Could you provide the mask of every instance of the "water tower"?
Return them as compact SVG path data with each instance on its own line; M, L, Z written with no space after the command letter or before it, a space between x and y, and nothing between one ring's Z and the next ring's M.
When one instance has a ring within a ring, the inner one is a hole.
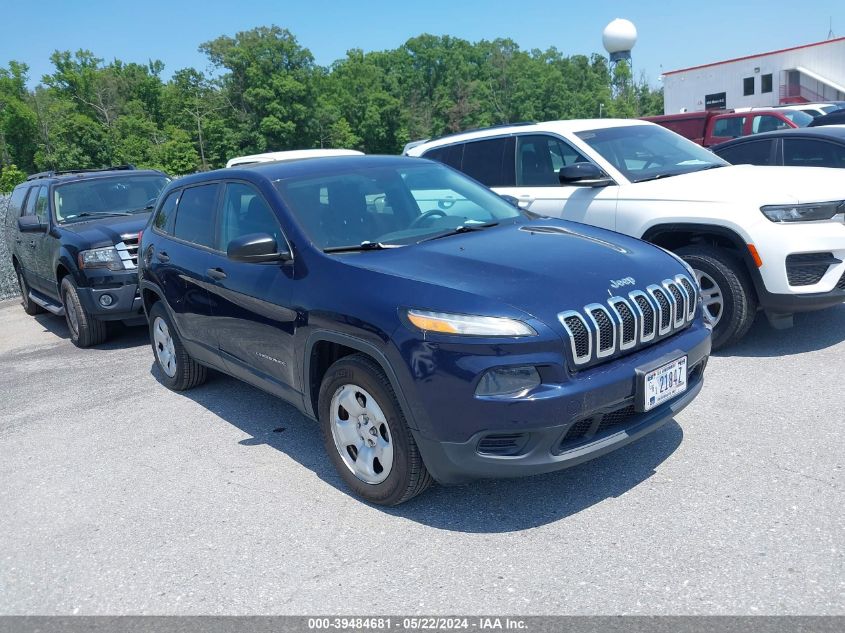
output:
M612 21L605 27L602 37L604 47L609 54L611 63L617 63L624 60L630 64L631 58L631 51L636 44L637 36L637 30L633 23L626 19L617 18Z
M623 97L627 100L631 99L633 84L633 71L631 57L631 51L636 43L637 37L637 30L633 23L626 19L617 18L610 22L604 29L602 37L604 47L609 54L611 66L611 74L613 81L611 89L614 100Z

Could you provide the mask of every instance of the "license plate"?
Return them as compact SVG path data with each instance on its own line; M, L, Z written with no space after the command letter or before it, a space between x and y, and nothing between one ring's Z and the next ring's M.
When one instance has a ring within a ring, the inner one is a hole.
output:
M643 386L643 410L648 411L666 402L676 396L686 391L687 387L687 357L683 356L649 372L644 375Z

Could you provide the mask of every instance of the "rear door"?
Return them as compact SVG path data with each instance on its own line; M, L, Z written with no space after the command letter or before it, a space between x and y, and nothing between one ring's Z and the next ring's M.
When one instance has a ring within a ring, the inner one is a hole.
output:
M215 246L209 254L208 267L211 310L210 330L218 341L221 354L231 374L265 386L291 400L297 393L293 388L295 366L293 346L294 328L297 312L290 306L294 281L292 264L279 262L249 263L233 261L226 256L227 247L232 240L246 235L262 233L272 235L280 249L289 249L280 225L269 203L251 183L232 181L225 184L221 212L218 217Z
M218 355L217 340L211 329L211 306L208 288L210 281L207 272L210 267L211 253L215 242L214 235L217 208L222 185L213 181L172 191L164 201L154 220L152 229L157 235L152 251L145 253L152 275L162 289L180 335L189 352L200 360L212 363Z
M591 187L559 184L558 172L562 167L581 162L592 162L566 141L556 136L544 134L517 135L516 149L515 187L496 187L497 192L513 196L519 201L519 206L532 212L612 229L615 227L615 216L618 187L614 185L603 187Z

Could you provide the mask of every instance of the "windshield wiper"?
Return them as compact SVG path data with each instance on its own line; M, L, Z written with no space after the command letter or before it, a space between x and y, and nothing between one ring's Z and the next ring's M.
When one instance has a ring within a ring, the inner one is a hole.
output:
M496 226L500 223L497 222L488 222L490 223L476 224L464 224L454 229L419 241L418 243L439 239L446 237L477 231Z
M82 217L103 216L127 216L132 215L132 213L126 212L85 212L70 216L65 219L73 219Z
M378 242L365 241L358 245L353 245L333 247L324 248L322 252L326 253L345 252L364 251L388 249L401 247L403 245L397 244L386 244Z

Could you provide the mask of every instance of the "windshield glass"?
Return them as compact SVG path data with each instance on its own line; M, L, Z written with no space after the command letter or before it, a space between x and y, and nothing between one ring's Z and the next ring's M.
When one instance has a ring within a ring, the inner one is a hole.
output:
M609 162L632 182L637 182L698 171L709 168L724 166L728 164L706 149L677 134L657 125L629 125L581 132L576 135Z
M164 176L147 175L127 177L109 177L84 180L59 185L54 188L54 205L56 220L60 223L100 216L128 214L150 211L146 207L154 202L163 188L170 180Z
M802 111L796 110L783 111L783 115L799 127L806 127L812 122L814 117Z
M481 228L505 220L523 216L519 210L488 189L447 167L434 163L426 164L408 160L407 166L364 167L315 177L281 179L275 183L287 206L316 246L322 249L330 249L359 246L364 243L391 245L407 245L438 235Z

